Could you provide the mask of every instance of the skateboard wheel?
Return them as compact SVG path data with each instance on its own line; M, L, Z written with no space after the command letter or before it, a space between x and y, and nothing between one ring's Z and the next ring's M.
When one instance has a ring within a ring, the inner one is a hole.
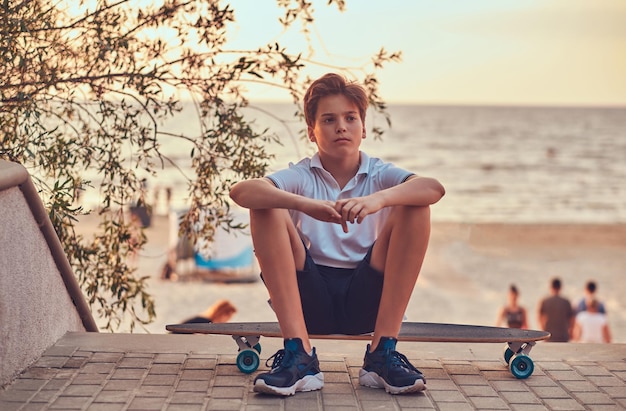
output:
M529 377L533 373L534 369L534 364L531 358L524 354L517 354L512 357L509 365L511 373L515 377L519 379L525 379Z
M240 371L244 373L249 374L257 370L260 364L259 355L256 350L252 349L247 349L239 352L236 362L238 367Z
M258 344L255 344L252 348L259 354L261 354L262 348L260 343L256 343Z
M504 352L504 359L507 365L510 364L511 358L516 354L507 346L506 345Z

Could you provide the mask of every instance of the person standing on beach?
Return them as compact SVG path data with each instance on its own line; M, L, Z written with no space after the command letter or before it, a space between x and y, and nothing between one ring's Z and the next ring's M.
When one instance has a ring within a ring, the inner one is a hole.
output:
M526 309L518 304L519 292L516 286L512 284L509 288L507 305L504 306L499 310L496 322L496 326L500 326L503 324L510 328L515 328L528 329Z
M309 334L357 334L373 332L371 344L367 346L359 379L361 385L383 389L392 394L420 391L426 388L426 378L395 347L403 317L422 265L430 235L430 205L439 201L446 191L434 178L421 177L359 151L366 134L365 121L368 100L363 86L346 81L342 76L330 73L314 81L304 95L304 108L308 137L317 147L317 153L266 177L239 182L232 187L230 195L237 204L250 210L250 227L256 254L284 340L284 347L272 357L271 371L258 375L254 382L254 391L279 395L291 395L298 391L320 390L324 383L315 349L310 343Z
M575 308L575 312L578 313L585 311L587 311L589 303L593 300L597 301L598 307L598 312L606 315L606 310L604 304L596 299L597 283L591 280L586 283L583 297L579 301Z
M606 314L599 311L600 304L597 300L593 299L587 302L586 310L579 312L576 316L573 331L573 340L577 342L590 343L611 343L611 335Z
M554 278L551 282L550 291L550 295L541 300L538 311L539 317L539 322L541 329L550 332L552 336L546 341L557 342L565 342L569 341L570 335L570 331L573 327L574 313L570 301L560 295L562 284L560 278Z

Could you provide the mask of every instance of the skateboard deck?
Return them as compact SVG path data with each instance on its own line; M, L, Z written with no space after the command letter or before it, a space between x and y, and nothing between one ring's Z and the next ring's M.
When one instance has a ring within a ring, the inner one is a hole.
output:
M504 359L515 378L528 378L534 370L534 365L528 354L537 341L545 340L550 337L550 333L543 331L472 325L434 323L403 322L398 337L398 341L416 342L449 342L472 343L506 343L504 355ZM237 365L242 372L249 373L254 372L259 366L259 356L261 349L259 342L261 336L266 337L283 338L278 322L258 322L238 323L227 323L178 324L166 326L166 330L177 333L231 335L239 347L239 354L237 360ZM371 334L348 335L344 334L331 334L327 335L310 335L310 339L361 340L371 340Z

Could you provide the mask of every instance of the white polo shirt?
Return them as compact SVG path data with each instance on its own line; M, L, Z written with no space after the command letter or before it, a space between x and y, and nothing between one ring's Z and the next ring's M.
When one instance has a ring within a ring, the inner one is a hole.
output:
M361 197L399 184L405 181L412 173L376 158L371 158L361 151L361 164L356 175L341 189L332 175L324 169L317 153L312 157L303 159L296 164L290 163L289 167L266 176L280 189L309 198L334 201L339 199ZM375 241L391 209L386 208L374 214L366 216L361 224L348 224L348 233L344 233L340 224L319 221L299 211L289 210L293 222L316 264L340 268L355 268Z

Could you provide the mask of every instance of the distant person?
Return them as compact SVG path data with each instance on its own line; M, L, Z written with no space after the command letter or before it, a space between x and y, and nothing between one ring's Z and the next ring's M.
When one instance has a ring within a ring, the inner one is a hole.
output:
M606 310L604 304L596 298L597 285L595 281L590 280L586 283L584 292L584 296L579 301L575 308L575 312L578 313L588 310L588 305L590 301L595 300L598 305L598 312L606 315Z
M599 312L600 305L598 301L594 299L591 300L587 301L586 310L580 312L576 315L573 330L573 340L577 342L588 343L611 343L611 335L606 314Z
M538 318L541 329L550 332L552 336L546 341L557 342L567 342L570 338L570 330L572 329L574 317L574 312L570 301L560 295L562 285L560 279L555 278L551 281L550 292L550 296L543 298L539 305Z
M177 278L177 276L174 269L169 261L168 261L164 263L164 264L161 271L160 278L163 280L171 280Z
M501 308L500 308L496 322L496 326L501 326L505 323L508 328L517 328L526 329L528 328L527 321L527 316L526 309L518 304L519 292L515 285L510 285L507 297L507 304Z
M171 209L172 193L172 188L168 186L165 190L166 192L166 207L168 212L168 214Z

